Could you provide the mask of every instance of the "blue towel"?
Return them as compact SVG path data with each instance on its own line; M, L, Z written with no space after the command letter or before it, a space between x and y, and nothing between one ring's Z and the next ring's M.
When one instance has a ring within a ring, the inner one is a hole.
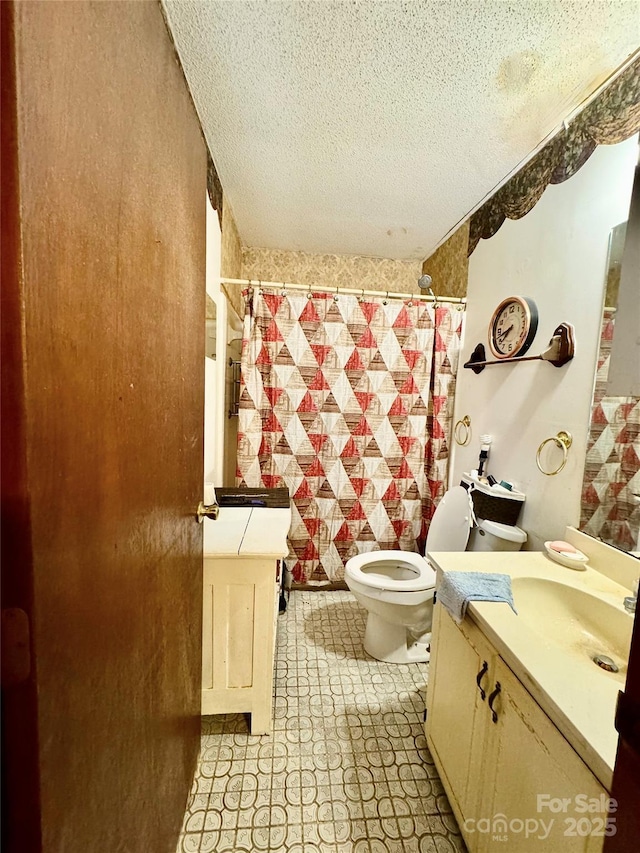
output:
M437 600L441 602L456 622L460 624L464 618L469 601L495 601L508 603L513 611L517 614L514 604L511 586L511 579L509 575L496 573L464 572L450 571L443 573L441 583L437 591Z

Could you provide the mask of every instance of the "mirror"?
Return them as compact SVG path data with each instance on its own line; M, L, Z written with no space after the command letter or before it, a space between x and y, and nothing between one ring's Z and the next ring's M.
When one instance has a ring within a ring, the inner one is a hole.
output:
M606 291L601 330L600 344L582 491L580 530L620 549L640 555L640 357L638 351L640 340L640 166L636 170L628 221L613 228L609 237L609 250L606 276Z
M205 337L205 356L215 360L216 356L216 342L217 336L216 329L217 307L215 301L206 293Z

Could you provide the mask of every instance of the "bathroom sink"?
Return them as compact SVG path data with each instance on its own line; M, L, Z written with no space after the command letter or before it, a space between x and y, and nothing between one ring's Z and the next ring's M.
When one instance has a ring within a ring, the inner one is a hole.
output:
M598 655L610 658L619 671L606 673L621 681L625 679L631 639L633 620L627 613L595 595L562 583L543 578L521 577L513 579L512 583L515 605L520 618L544 639L585 661L592 661Z

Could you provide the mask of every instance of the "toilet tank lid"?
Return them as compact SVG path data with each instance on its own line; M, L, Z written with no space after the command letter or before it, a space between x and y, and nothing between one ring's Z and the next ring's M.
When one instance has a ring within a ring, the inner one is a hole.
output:
M478 527L488 533L492 534L499 538L509 541L523 543L527 541L527 535L525 531L518 527L489 520L485 520L477 519Z

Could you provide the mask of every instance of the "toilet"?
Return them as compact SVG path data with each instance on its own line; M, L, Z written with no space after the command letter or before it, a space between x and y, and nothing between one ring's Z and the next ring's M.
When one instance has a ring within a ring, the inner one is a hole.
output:
M418 553L393 550L384 550L359 554L348 560L345 569L345 581L357 600L368 612L364 641L365 652L378 660L390 663L428 662L436 573L426 558ZM426 552L453 551L466 551L469 540L473 516L469 493L461 486L456 486L445 493L433 516L426 539ZM486 551L515 551L520 549L526 540L526 533L519 528L490 521L478 520L467 550Z

